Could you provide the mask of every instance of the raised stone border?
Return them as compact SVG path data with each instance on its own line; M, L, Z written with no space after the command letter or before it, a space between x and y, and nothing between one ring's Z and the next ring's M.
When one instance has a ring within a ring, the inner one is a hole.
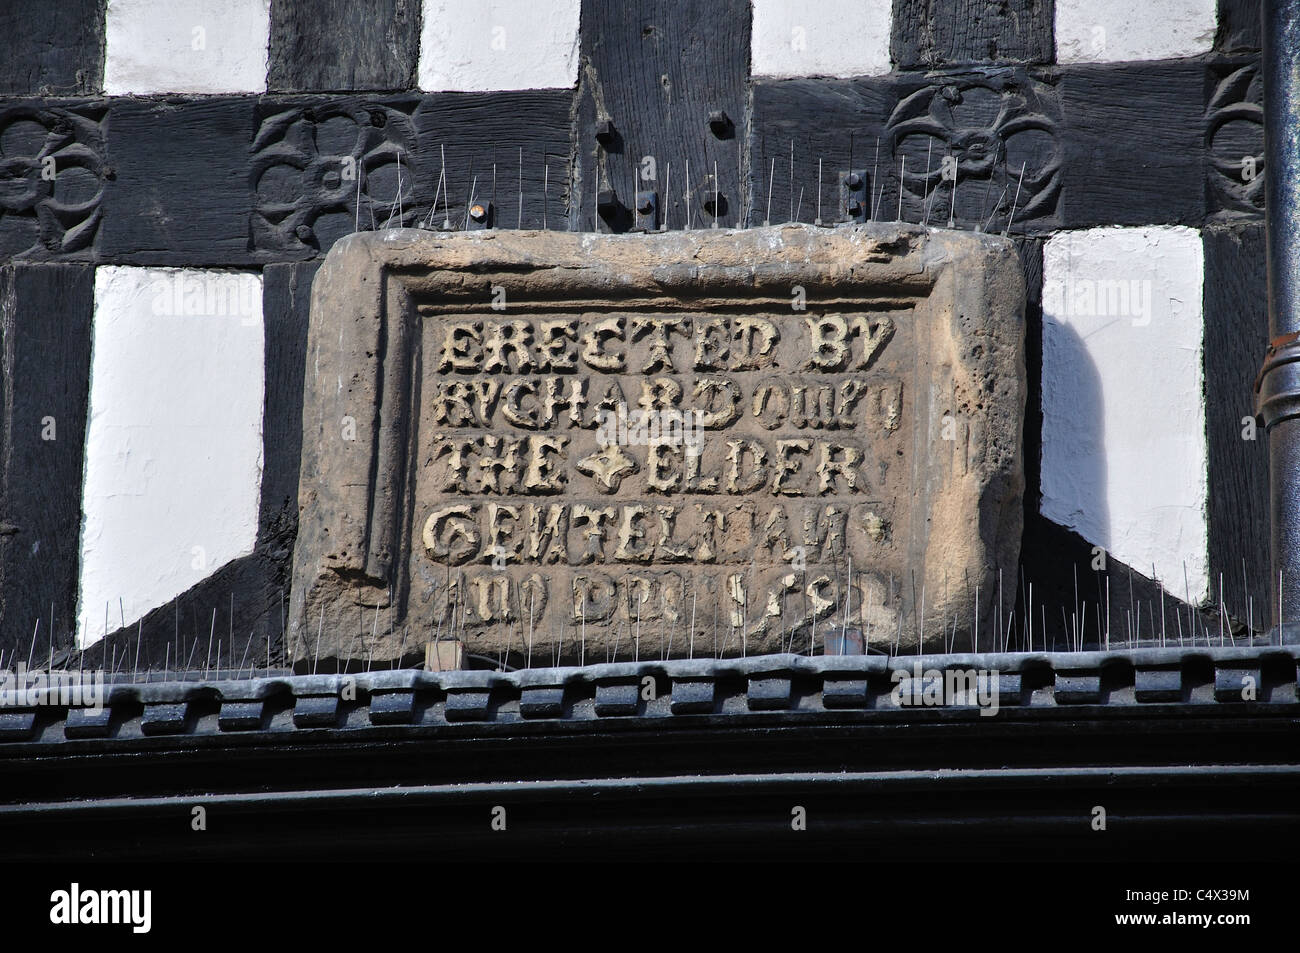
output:
M903 225L842 226L831 229L792 225L758 229L619 236L526 232L435 234L409 230L354 235L334 247L314 283L305 388L299 531L295 552L290 637L293 660L394 657L432 638L439 614L469 607L461 563L488 557L442 555L446 566L427 566L423 548L436 546L421 529L430 505L471 500L430 491L431 466L440 456L430 437L466 423L435 420L432 388L444 386L425 351L426 328L441 315L502 321L534 309L574 315L590 312L750 312L771 321L782 355L762 377L775 381L812 366L795 342L835 314L871 314L898 327L894 356L879 359L885 381L896 379L901 395L883 424L862 403L844 432L875 450L867 499L882 509L888 528L869 529L874 513L858 512L839 538L859 542L856 568L875 574L855 601L860 614L874 600L870 640L915 645L924 624L926 644L969 644L971 625L990 626L999 571L1014 579L1019 546L1023 476L1020 449L1024 401L1023 286L1014 247L1005 238ZM822 570L777 581L791 543L755 578L759 518L775 519L785 498L774 485L773 496L756 495L753 486L717 501L757 506L753 541L724 561L716 538L707 556L630 556L621 550L592 568L622 577L639 564L702 562L714 578L698 591L702 630L725 585L731 600L718 614L756 650L775 650L787 594L808 585L807 598L790 621L793 630L844 613L838 587ZM510 588L539 586L539 631L582 623L588 652L616 643L612 596L607 613L575 575L589 556L571 549L556 566L535 557L538 575L513 581L480 573L469 651L496 651L514 641L531 597L510 598ZM807 496L847 515L856 477L842 478L835 494L824 476ZM855 551L851 543L832 547L827 529L806 562L837 566ZM573 613L542 615L545 603L567 605L569 574L574 588ZM530 496L506 497L493 476L489 500L522 503ZM663 363L644 343L636 353L652 371ZM686 621L686 577L672 621ZM497 611L482 590L508 586ZM683 532L715 538L682 515ZM657 372L690 377L690 362ZM755 424L743 413L736 434L746 436ZM587 402L595 406L601 392L594 382ZM505 293L508 315L491 303ZM384 626L364 620L383 609ZM553 440L561 462L571 453ZM629 497L611 484L617 503Z

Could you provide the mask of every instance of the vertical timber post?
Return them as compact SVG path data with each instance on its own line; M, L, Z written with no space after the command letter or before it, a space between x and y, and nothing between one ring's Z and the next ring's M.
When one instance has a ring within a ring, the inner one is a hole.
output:
M1266 244L1270 342L1256 382L1257 412L1267 431L1270 465L1270 521L1272 612L1278 642L1295 642L1300 634L1300 0L1263 0L1262 61L1265 106Z

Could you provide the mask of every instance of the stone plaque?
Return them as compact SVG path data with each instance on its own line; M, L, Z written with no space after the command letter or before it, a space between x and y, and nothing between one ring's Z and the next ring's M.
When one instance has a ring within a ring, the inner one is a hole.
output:
M566 661L678 655L823 650L827 634L860 627L871 646L969 645L976 619L987 634L1000 569L1014 594L1022 517L1023 279L1012 242L987 235L886 225L789 227L615 235L514 231L443 233L401 230L353 235L335 245L314 280L306 371L299 529L292 567L291 651L296 660L377 659L423 655L427 642L457 638L471 655L549 661L558 649Z

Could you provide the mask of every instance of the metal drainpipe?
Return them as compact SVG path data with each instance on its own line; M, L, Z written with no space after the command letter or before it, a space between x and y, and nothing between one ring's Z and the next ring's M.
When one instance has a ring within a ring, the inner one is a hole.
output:
M1270 342L1255 385L1258 415L1267 431L1270 465L1270 519L1272 614L1275 626L1270 639L1295 644L1300 636L1300 0L1264 0L1262 7L1262 67L1264 83L1265 170L1267 287Z

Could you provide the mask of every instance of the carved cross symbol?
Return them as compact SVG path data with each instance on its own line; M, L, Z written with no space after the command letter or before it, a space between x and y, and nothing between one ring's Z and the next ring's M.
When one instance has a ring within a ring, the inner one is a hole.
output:
M638 468L636 461L623 452L622 448L616 444L612 444L578 461L576 465L578 471L594 478L598 484L604 487L604 492L612 493L617 491L624 476L637 472Z

